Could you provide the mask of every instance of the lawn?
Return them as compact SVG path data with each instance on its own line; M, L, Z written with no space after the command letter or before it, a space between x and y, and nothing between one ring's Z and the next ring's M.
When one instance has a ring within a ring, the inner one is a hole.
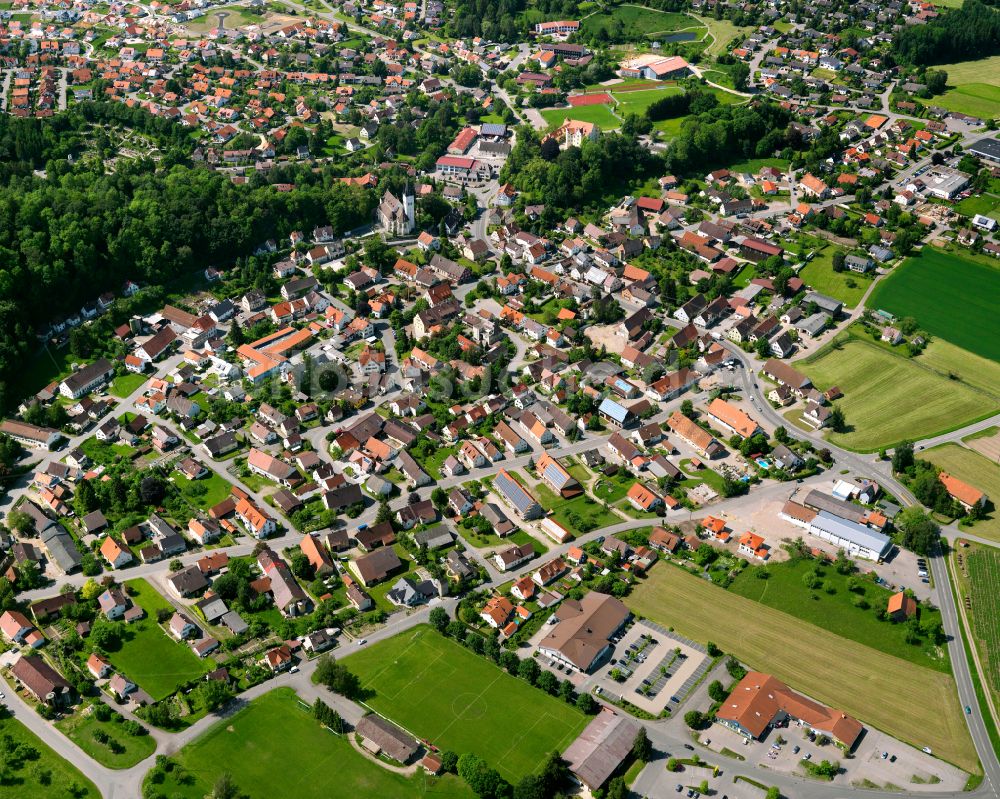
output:
M1000 117L1000 87L986 83L976 82L970 82L961 85L933 98L933 103L949 110L964 113L986 119ZM984 71L978 77L986 77L988 73Z
M481 756L511 783L536 770L552 750L562 751L574 740L589 720L574 707L504 672L493 663L423 625L376 644L341 661L362 679L365 688L376 692L367 704L420 738L426 739L439 747L461 753L470 752Z
M949 674L922 667L839 636L817 626L718 587L679 568L665 565L655 568L625 602L635 611L700 642L712 641L753 668L769 673L817 700L826 703L917 747L930 746L936 755L970 772L978 770L978 762L957 697L955 682Z
M110 393L120 398L127 397L139 388L148 379L147 375L131 373L116 376L111 383L109 389Z
M22 361L13 388L12 399L19 399L36 393L51 383L67 376L71 370L71 364L75 362L86 363L79 359L75 359L68 346L58 349L45 345L40 348L33 356Z
M866 342L852 339L835 347L828 348L795 363L822 391L837 384L845 396L836 403L844 411L848 432L829 434L830 441L838 445L861 451L874 451L906 439L921 439L953 429L995 412L997 403L975 390L908 359Z
M870 308L887 310L899 317L913 316L922 328L963 348L987 358L1000 361L1000 336L983 334L995 324L995 298L1000 296L1000 268L927 246L920 256L909 258L876 286L867 303Z
M707 32L706 25L693 17L683 13L665 12L649 8L622 5L615 8L609 13L601 12L590 15L581 21L581 32L593 33L603 27L610 31L616 21L620 21L625 31L631 34L656 38L655 34L679 31L688 31L692 33L692 41L701 39Z
M576 535L592 530L619 523L623 520L612 511L605 508L603 502L598 502L585 494L581 494L571 499L565 499L557 495L546 485L541 483L530 489L544 509L552 512L553 518Z
M708 35L711 41L705 49L704 55L715 58L727 51L727 46L734 38L750 33L753 29L749 27L740 27L728 20L724 19L717 20L709 17L700 17L699 21L708 27Z
M770 564L765 568L769 579L758 579L758 569L744 569L729 586L730 591L814 624L832 633L922 666L949 673L949 662L945 651L934 645L914 645L905 642L906 630L904 625L878 620L873 609L881 602L887 602L892 592L858 574L849 585L850 577L840 574L830 565L825 566L810 558ZM805 586L805 575L818 567L822 585L812 589ZM940 611L921 608L920 623L940 620ZM863 596L870 606L867 610L853 605L854 598ZM854 585L856 590L850 591L850 585Z
M479 534L473 529L459 528L459 532L463 539L472 546L478 549L507 547L515 544L520 545L531 543L537 556L549 551L546 545L526 531L519 528L512 534L503 538L495 534Z
M146 610L146 618L123 626L123 640L119 648L108 652L111 663L158 701L177 691L179 686L199 677L216 667L212 658L201 659L185 644L174 640L155 622L158 609L174 609L171 604L143 579L128 580L126 586L137 593L131 599Z
M231 494L231 484L216 473L210 471L208 476L192 481L180 474L175 472L173 476L174 483L188 502L197 507L206 510L226 499Z
M762 158L758 159L749 159L732 163L727 167L731 172L757 174L762 169L766 167L774 167L784 172L788 170L790 164L789 160L780 158Z
M964 383L986 393L1000 402L1000 362L976 355L943 339L937 338L932 340L916 359L917 364L931 368L946 376L954 375Z
M798 275L803 281L817 291L840 300L848 307L854 308L861 300L872 283L872 278L848 270L838 273L833 270L833 256L842 249L823 240L811 237L803 237L804 242L814 254L812 258L800 271Z
M154 753L156 746L155 741L151 735L133 736L124 731L120 721L100 721L91 713L92 705L80 710L70 717L58 722L56 726L91 757L100 764L113 769L126 769L140 762ZM123 747L125 751L115 754L107 745L96 740L95 733L103 732Z
M78 769L58 755L19 721L11 717L4 707L0 725L0 736L11 741L3 744L5 775L0 791L0 797L15 799L26 797L33 799L65 799L70 796L79 799L100 799L101 795L94 784L84 777ZM6 753L21 745L30 746L40 755L37 760L16 760ZM39 778L46 775L45 783Z
M971 217L975 216L976 214L989 215L993 214L1000 205L1000 197L994 194L987 193L985 194L971 196L955 204L954 210L961 214Z
M621 123L606 105L592 105L575 108L559 108L543 109L541 113L546 122L553 128L558 127L567 119L596 123L603 130L610 130L617 129Z
M956 477L982 490L995 503L1000 500L1000 466L977 452L957 444L947 443L919 453L920 458L927 460ZM962 528L977 536L995 541L1000 542L1000 516L994 506L985 519L976 522L970 527Z
M157 792L173 799L201 799L210 793L224 763L242 792L254 799L294 796L298 799L354 799L358 797L433 797L443 799L472 799L472 794L458 777L433 778L419 770L412 778L388 771L355 751L347 739L321 728L291 689L277 689L255 700L234 716L219 722L171 758L180 766L167 774L165 782L155 787Z
M211 8L205 15L187 23L186 27L190 30L197 32L206 32L220 25L217 16L220 12L227 14L224 21L224 27L230 29L262 22L264 17L239 7L233 6Z

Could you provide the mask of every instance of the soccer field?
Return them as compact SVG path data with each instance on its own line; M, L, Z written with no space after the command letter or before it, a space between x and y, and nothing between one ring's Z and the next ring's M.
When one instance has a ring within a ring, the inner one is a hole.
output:
M928 332L979 355L1000 361L1000 336L991 335L986 331L995 330L996 318L996 298L1000 296L1000 268L926 246L919 256L909 258L875 287L867 303L868 308L888 310L898 317L911 316Z
M364 687L376 693L366 704L415 735L443 749L478 754L512 783L537 770L551 751L563 751L585 727L588 719L574 707L527 684L427 626L420 626L345 658L342 663L361 678Z
M849 429L846 433L828 433L831 443L860 451L875 451L884 446L889 447L905 439L921 439L953 429L994 412L1000 407L996 401L960 382L919 364L919 360L896 355L876 345L857 340L849 340L839 348L831 348L821 352L818 357L797 361L795 366L809 376L817 387L824 390L837 385L845 395L835 403L842 408Z
M292 797L299 799L354 799L360 797L430 797L434 799L473 799L473 795L463 781L451 774L435 779L419 768L409 777L387 770L354 750L346 736L338 736L321 727L291 688L279 688L254 700L238 713L219 722L171 758L179 765L166 774L163 783L155 785L154 795L178 799L202 799L211 793L215 781L223 771L228 771L242 794L257 799Z
M841 637L822 628L720 588L677 567L661 563L625 602L632 610L697 641L712 641L753 668L769 673L788 683L791 687L916 746L930 746L936 755L968 771L976 771L978 762L957 698L953 676L925 668Z

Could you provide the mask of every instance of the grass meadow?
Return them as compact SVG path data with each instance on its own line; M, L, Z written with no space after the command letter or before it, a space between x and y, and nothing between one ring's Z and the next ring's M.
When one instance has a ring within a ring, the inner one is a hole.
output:
M954 679L948 674L920 666L835 634L823 628L718 587L679 568L661 566L654 569L625 602L633 611L701 642L711 641L754 668L771 674L817 700L826 703L917 747L930 746L936 755L968 771L977 771L978 761L957 696Z

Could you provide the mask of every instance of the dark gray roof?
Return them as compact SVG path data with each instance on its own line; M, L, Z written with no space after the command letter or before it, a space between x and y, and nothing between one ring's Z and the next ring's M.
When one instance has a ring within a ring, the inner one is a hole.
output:
M569 764L569 768L580 780L594 790L603 785L629 755L639 728L638 724L625 716L604 707L579 736L563 753L563 757Z

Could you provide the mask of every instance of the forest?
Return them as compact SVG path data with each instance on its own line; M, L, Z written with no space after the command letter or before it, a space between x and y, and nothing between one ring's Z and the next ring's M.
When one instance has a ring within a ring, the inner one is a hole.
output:
M279 192L259 177L236 186L227 176L189 163L190 142L179 127L118 105L127 115L98 104L84 104L78 110L42 121L0 116L0 370L0 406L6 409L20 400L7 390L20 363L34 352L37 332L56 316L73 311L108 290L118 295L126 279L157 287L210 265L226 266L240 256L247 256L265 239L285 237L294 228L308 229L325 223L342 233L370 220L378 194L340 182L330 167L314 173L308 165L278 170L267 179L295 184L293 192ZM111 172L100 158L82 158L72 163L65 156L81 147L82 131L95 119L122 115L121 124L135 126L166 146L173 145L159 164L150 159L118 160ZM43 178L31 172L44 165Z
M965 0L961 8L948 11L924 25L905 26L894 42L895 56L902 63L923 66L981 59L1000 53L1000 10L995 5L976 0Z

